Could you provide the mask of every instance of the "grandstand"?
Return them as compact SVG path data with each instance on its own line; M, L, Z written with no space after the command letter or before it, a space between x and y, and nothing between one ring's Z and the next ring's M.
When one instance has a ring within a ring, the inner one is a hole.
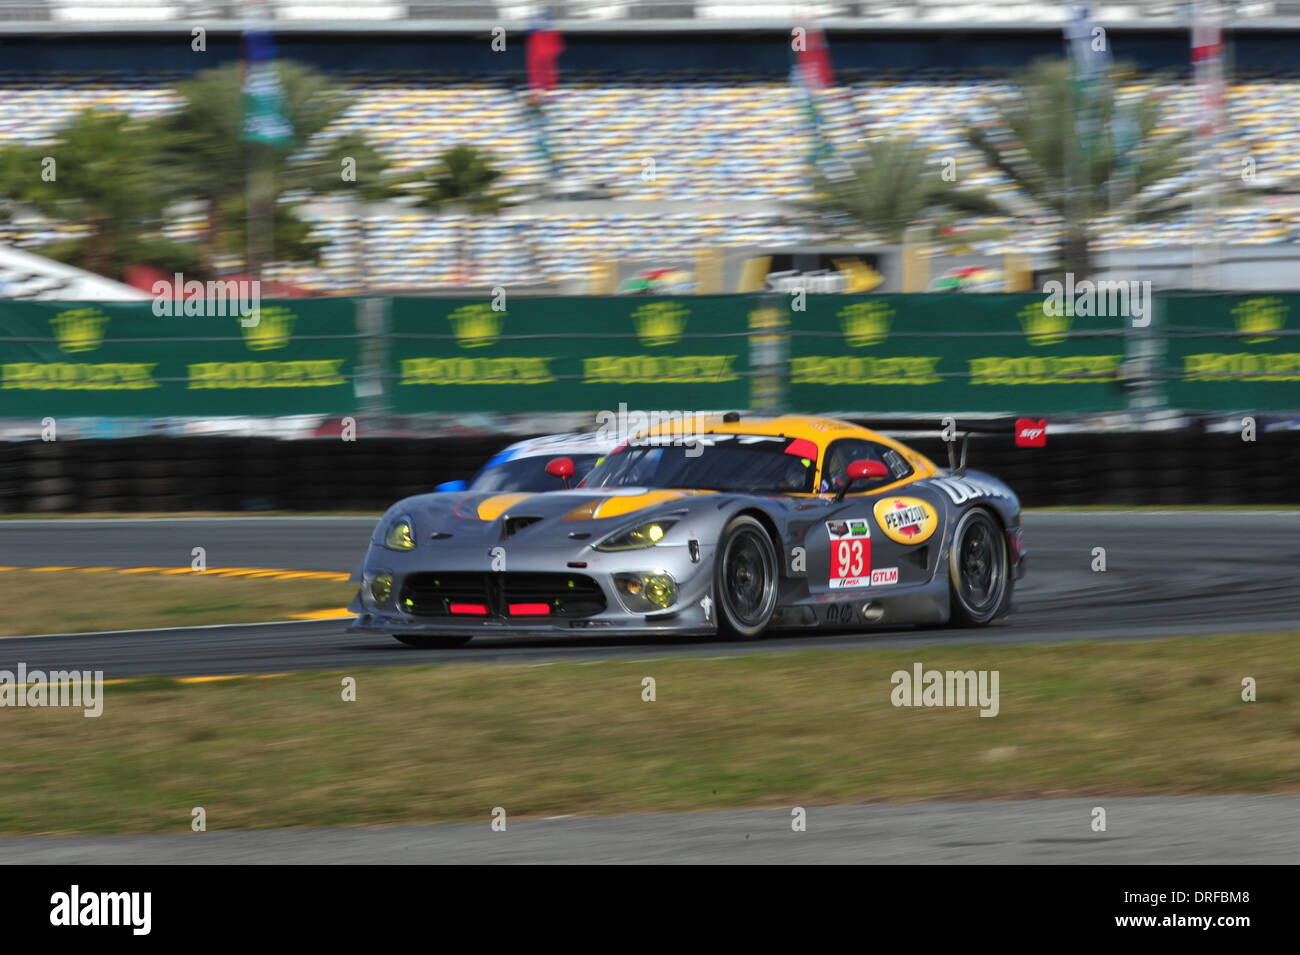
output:
M981 23L1058 25L1065 19L1062 5L1010 0L867 0L840 3L738 2L723 0L556 0L546 3L468 0L430 2L383 0L361 5L353 0L269 0L263 4L268 19L287 29L369 26L385 29L440 27L488 23L517 26L545 12L567 27L623 27L645 24L658 28L678 21L697 28L711 23L727 28L784 25L797 18L815 17L832 27L861 24L910 26ZM231 0L0 0L0 20L15 28L32 25L47 31L104 25L146 27L196 20L218 27L238 22L250 5ZM1185 22L1185 5L1174 0L1116 0L1101 7L1105 22L1163 25ZM1265 22L1300 18L1300 0L1241 0L1228 5L1237 19Z
M328 132L365 135L397 168L421 168L454 145L476 146L492 156L521 202L492 217L440 216L394 203L312 202L305 212L329 244L319 265L279 263L266 276L319 292L529 284L569 292L588 292L603 264L615 259L655 260L720 248L795 245L834 239L871 242L875 237L809 216L804 204L812 195L807 159L812 142L800 94L787 77L784 32L736 39L721 63L687 66L673 41L648 33L634 61L663 49L664 68L588 68L580 45L547 104L550 146L563 176L599 187L604 200L546 201L546 168L539 154L517 59L494 69L464 69L435 53L424 68L334 69L355 100ZM887 8L938 17L937 4L825 4L814 10L833 24L836 17L859 17L843 45L831 34L836 85L822 95L827 139L849 152L866 137L905 136L957 161L964 183L1004 191L1013 188L997 171L984 167L963 140L963 128L980 117L981 99L1007 89L1007 65L947 65L943 41L910 40L924 55L898 57L917 64L906 69L876 62L876 48L864 51L863 17L883 17ZM149 68L74 68L64 61L55 72L0 72L0 144L49 142L56 130L83 108L114 109L150 118L177 107L180 72ZM1253 54L1241 63L1227 91L1229 123L1222 149L1225 174L1252 156L1262 178L1284 183L1300 178L1300 130L1293 113L1300 96L1300 71L1282 55L1261 61ZM161 25L203 15L216 28L240 13L237 3L23 4L0 1L7 25L40 10L52 22L75 22L74 11L95 8L115 17L148 16ZM1300 243L1300 208L1288 197L1223 212L1219 239L1226 244ZM505 11L509 23L528 17L531 7L467 4L351 6L318 2L311 22L319 27L347 8L404 28L433 13L476 22ZM560 4L556 15L578 25L689 12L696 22L724 22L737 8L720 4ZM1181 247L1197 243L1202 224L1185 217L1139 227L1116 222L1102 230L1097 249ZM1177 129L1196 125L1198 93L1186 73L1145 71L1117 91L1121 96L1155 87L1166 97L1166 124ZM1055 222L1018 223L1013 234L972 244L973 252L1049 254L1058 240ZM0 225L0 238L29 251L78 230L29 218ZM1181 5L1150 2L1103 7L1103 15L1150 24L1183 16ZM1042 5L1037 19L1012 2L981 5L986 14L1044 23L1060 19L1057 5ZM268 10L286 31L305 22L305 4L273 3ZM1186 61L1186 31L1161 37L1164 62ZM173 222L170 235L195 239L206 224L190 215ZM1059 56L1059 31L1054 26L1026 49ZM1254 4L1237 7L1238 18L1285 12L1285 5ZM439 36L437 52L485 40ZM762 5L745 10L788 19L789 6ZM741 68L757 45L765 51L758 67ZM1192 187L1191 172L1171 185ZM970 225L998 226L999 220L971 220Z

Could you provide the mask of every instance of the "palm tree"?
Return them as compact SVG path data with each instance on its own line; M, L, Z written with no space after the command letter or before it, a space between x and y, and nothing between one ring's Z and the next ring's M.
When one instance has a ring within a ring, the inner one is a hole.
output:
M417 205L438 210L462 208L474 215L495 214L505 202L509 193L495 184L505 174L496 168L487 154L472 147L462 145L453 147L445 151L428 171L425 179L413 185L412 190L419 198ZM458 264L463 266L467 249L466 235L462 230L457 245Z
M195 265L194 248L160 235L166 203L154 185L158 171L150 156L154 141L148 125L124 113L86 110L57 131L55 141L41 146L13 146L0 150L0 193L6 197L7 216L26 206L57 222L86 227L87 234L59 240L40 248L41 255L119 280L130 265L147 264L166 271L184 270Z
M1195 166L1194 130L1165 128L1161 99L1151 86L1127 99L1121 108L1109 91L1126 68L1116 66L1102 85L1103 94L1090 106L1096 112L1090 118L1096 130L1112 130L1114 135L1080 136L1079 91L1069 60L1038 60L1019 74L1011 91L986 98L988 120L967 127L966 138L988 167L1001 173L1017 190L1001 197L989 196L1001 207L1000 214L1019 219L1047 216L1061 219L1060 266L1084 275L1092 273L1092 248L1101 218L1110 212L1136 223L1159 221L1193 208L1197 198L1172 181ZM1117 198L1111 184L1118 178L1124 186L1117 209L1110 204Z
M508 192L494 187L503 174L486 153L469 146L455 146L445 151L430 170L424 183L415 189L421 196L421 205L438 206L448 204L463 204L472 214L495 213L504 202Z
M243 140L244 104L238 63L206 71L178 86L186 105L159 120L163 174L158 185L172 200L198 202L209 219L203 254L204 268L213 274L222 255L244 255L248 247L248 178L254 175L258 203L269 207L274 255L281 261L318 261L323 243L310 238L311 228L293 212L299 203L281 201L282 196L345 194L368 198L383 197L398 178L387 174L387 162L361 138L329 134L326 129L340 118L350 103L344 93L320 72L293 62L278 62L286 117L295 132L294 147L286 150ZM355 167L355 182L344 177L346 159ZM261 262L248 262L249 271L254 273Z
M817 212L843 215L884 243L900 243L911 226L929 221L940 226L953 224L962 212L969 214L995 214L999 209L982 192L963 189L943 178L941 161L931 150L911 140L883 138L867 140L860 155L835 163L831 173L817 171L813 177L816 196L810 207Z

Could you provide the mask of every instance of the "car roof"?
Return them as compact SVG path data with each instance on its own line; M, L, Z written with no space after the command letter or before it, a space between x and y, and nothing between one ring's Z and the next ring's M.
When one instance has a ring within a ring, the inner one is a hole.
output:
M685 427L685 433L702 432L783 436L811 440L824 450L831 441L843 438L857 438L877 442L909 455L918 455L914 450L903 444L868 428L834 418L791 414L776 416L753 416L741 414L736 421L725 421L723 415L686 416L685 423L673 420L645 430L647 435L676 434Z
M620 442L605 437L595 432L577 432L542 436L528 439L511 444L494 456L489 464L494 465L502 463L507 460L547 455L552 456L561 456L569 454L591 454L604 455L614 450Z

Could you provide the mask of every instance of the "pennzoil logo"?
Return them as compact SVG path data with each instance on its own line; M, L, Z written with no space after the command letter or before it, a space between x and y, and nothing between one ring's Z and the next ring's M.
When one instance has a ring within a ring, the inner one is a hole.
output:
M448 318L458 344L463 348L471 348L489 346L497 342L503 326L505 311L494 311L490 304L474 304L460 307L449 314Z
M865 347L881 343L885 340L889 332L894 309L882 302L858 302L844 308L838 314L847 344L852 347Z
M272 350L285 347L291 341L293 328L297 318L296 314L286 308L277 306L261 306L256 313L257 319L256 324L248 325L241 319L239 323L247 349L254 351Z
M685 307L673 302L652 302L641 305L632 314L638 337L644 346L661 346L674 344L680 340L684 331L689 313Z
M77 353L97 350L101 345L109 318L98 309L90 308L80 308L61 312L50 320L60 350L67 353Z
M1042 303L1036 302L1025 306L1017 315L1030 345L1041 346L1056 344L1066 341L1072 326L1072 315L1053 315L1045 314Z
M874 515L879 526L890 539L898 543L908 545L923 543L932 536L938 525L937 511L927 502L916 498L891 496L879 500L874 507Z
M1264 333L1281 331L1284 326L1288 308L1280 298L1272 297L1246 299L1231 310L1238 330L1242 333L1251 333L1252 337L1242 338L1243 342L1249 344L1263 343L1276 340L1277 336Z

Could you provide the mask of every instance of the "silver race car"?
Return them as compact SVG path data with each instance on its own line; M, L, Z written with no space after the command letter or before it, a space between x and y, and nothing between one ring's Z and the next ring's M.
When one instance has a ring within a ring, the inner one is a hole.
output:
M958 465L944 471L903 443L847 422L801 416L750 418L734 413L705 419L706 427L691 434L669 428L647 431L605 457L577 488L569 488L575 465L564 455L549 460L544 469L563 490L504 493L467 490L419 495L397 502L378 522L364 561L352 630L388 634L420 648L458 646L481 634L526 633L678 634L754 638L770 629L841 629L875 625L985 625L1010 611L1014 584L1026 568L1018 498L1004 483Z

